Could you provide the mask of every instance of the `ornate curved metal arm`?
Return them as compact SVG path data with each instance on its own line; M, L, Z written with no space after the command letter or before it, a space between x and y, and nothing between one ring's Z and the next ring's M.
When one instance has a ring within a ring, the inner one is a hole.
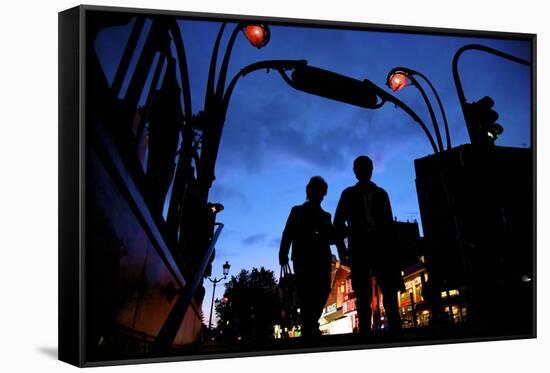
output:
M307 65L307 61L303 60L267 60L254 63L245 67L234 76L227 89L223 98L221 108L223 118L225 116L234 87L239 79L254 71L265 69L271 69L276 70L280 74L287 84L294 88L292 80L287 75L284 71L295 69L301 66ZM406 112L413 120L419 124L425 133L435 153L440 153L431 134L426 125L422 120L411 108L395 97L373 83L365 79L366 88L374 90L381 101L375 108L379 108L386 102L391 102Z
M419 72L415 71L413 71L416 75L420 76L430 87L436 99L441 112L444 123L445 132L447 145L447 149L451 149L452 147L451 143L451 139L446 113L443 106L440 98L435 88L425 75Z
M445 124L448 148L450 148L450 137L444 109L435 89L429 80L422 74L412 69L405 67L395 67L388 73L388 80L394 73L401 73L405 75L419 91L428 109L440 151L444 150L439 124L436 117L431 103L424 89L415 77L417 75L424 79L428 83L437 99Z
M466 100L461 82L458 71L458 63L459 59L464 52L470 50L477 50L492 54L497 56L523 65L530 66L532 65L531 62L495 49L481 45L475 44L469 44L460 48L455 54L453 58L452 65L452 69L453 77L459 100L464 116L466 115Z
M179 26L175 19L169 26L173 39L178 61L178 65L180 69L180 73L181 77L185 119L188 120L192 117L192 105L188 71L185 49L184 44Z
M301 66L307 65L307 61L303 60L267 60L265 61L260 61L249 65L242 69L232 78L222 99L221 109L224 117L225 116L231 95L238 80L250 73L258 70L267 69L267 70L272 69L278 71L286 82L288 83L289 79L283 71L288 70Z
M394 96L390 94L373 83L369 81L366 81L372 86L371 88L376 90L379 97L385 102L391 102L403 110L416 122L420 125L422 129L425 133L435 153L440 153L433 138L425 123L422 120L412 109L403 102Z
M223 34L225 29L226 23L227 22L223 22L218 33L214 46L211 58L208 77L206 93L205 98L205 108L209 107L210 101L214 94L214 84L218 53L221 40Z
M409 78L417 88L421 94L428 108L429 113L433 126L437 141L440 151L444 151L444 148L439 127L433 108L429 99L425 91L422 86L421 86L412 74Z
M235 27L230 37L224 56L220 70L220 74L218 78L217 86L215 94L219 97L220 101L224 95L224 90L228 67L229 62L231 54L236 38L238 34L242 28L242 24L238 23Z

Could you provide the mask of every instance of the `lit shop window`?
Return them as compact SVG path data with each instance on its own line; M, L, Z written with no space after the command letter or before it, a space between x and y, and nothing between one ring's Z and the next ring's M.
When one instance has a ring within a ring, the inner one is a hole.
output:
M343 303L342 308L342 312L345 313L351 312L355 310L356 310L356 299L354 298L355 299L348 300Z
M453 289L448 291L450 297L458 296L459 294L459 290L455 289ZM448 297L447 296L447 292L445 291L441 293L441 297L444 298Z

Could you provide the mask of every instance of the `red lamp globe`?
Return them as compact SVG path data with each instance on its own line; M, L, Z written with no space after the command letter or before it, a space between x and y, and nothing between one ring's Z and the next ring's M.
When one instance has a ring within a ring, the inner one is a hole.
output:
M401 72L395 72L389 76L387 84L394 91L398 91L404 88L407 84L407 76L405 73Z
M265 46L269 42L270 36L270 32L268 26L264 24L252 24L244 27L243 30L245 36L250 43L255 47L259 49Z

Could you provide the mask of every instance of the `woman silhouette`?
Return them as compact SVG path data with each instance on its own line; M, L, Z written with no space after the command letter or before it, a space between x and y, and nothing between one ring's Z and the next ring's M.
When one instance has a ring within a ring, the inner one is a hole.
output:
M282 235L279 253L279 261L281 266L288 264L288 255L292 244L292 253L291 257L296 278L298 298L298 303L302 320L302 335L308 337L320 335L318 322L330 291L331 267L331 260L332 256L330 246L334 240L334 234L331 219L331 215L322 209L321 203L327 192L328 186L324 179L319 176L313 176L306 187L307 201L301 205L296 206L292 208Z

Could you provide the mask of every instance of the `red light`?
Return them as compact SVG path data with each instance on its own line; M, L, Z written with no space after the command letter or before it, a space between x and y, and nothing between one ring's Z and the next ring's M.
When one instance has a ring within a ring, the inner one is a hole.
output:
M243 31L248 41L255 47L259 49L265 46L269 42L270 36L269 27L268 29L267 25L260 24L256 25L249 25L244 27Z
M396 72L390 76L388 81L388 85L393 91L397 91L402 89L403 88L407 85L407 75L401 72Z

